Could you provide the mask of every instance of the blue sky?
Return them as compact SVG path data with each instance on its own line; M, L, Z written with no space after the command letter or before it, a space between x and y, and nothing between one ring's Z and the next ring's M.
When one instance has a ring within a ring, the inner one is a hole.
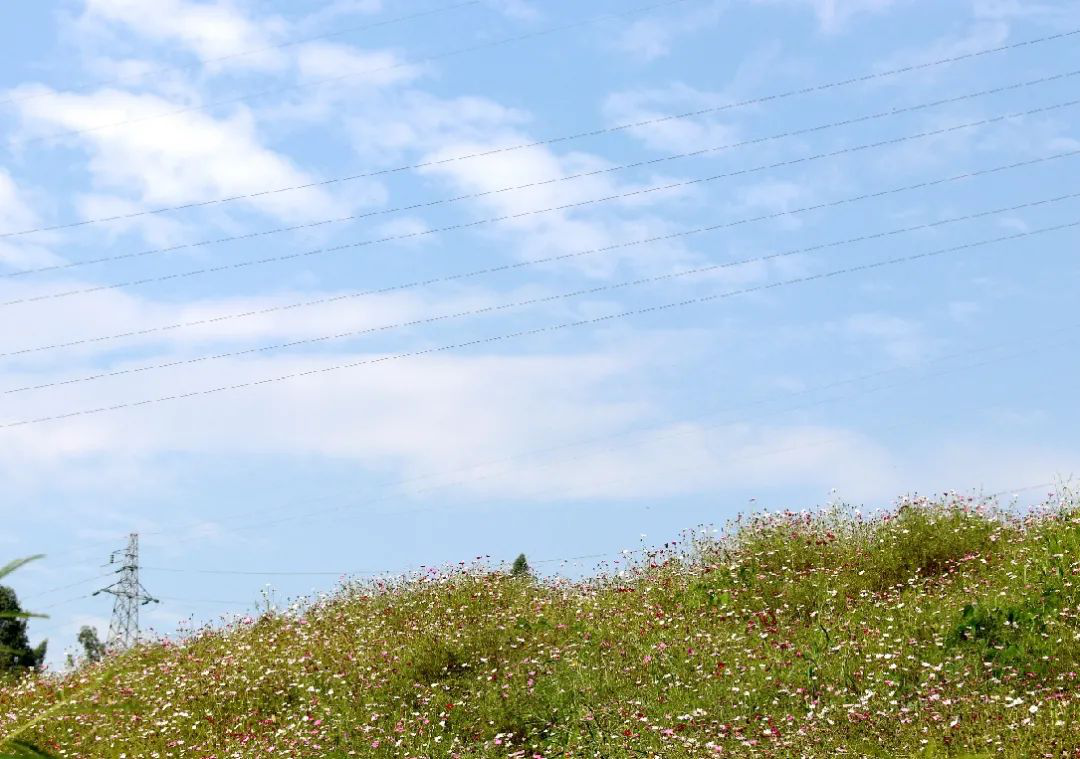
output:
M31 627L60 656L82 623L108 627L109 598L80 597L109 582L101 565L131 530L142 534L144 584L163 601L144 613L144 625L166 633L250 606L269 582L280 599L335 587L337 572L381 572L525 552L546 570L583 573L604 557L754 508L806 508L838 500L876 509L909 492L999 492L1068 479L1077 471L1078 263L1077 131L1080 9L1068 2L833 0L643 2L327 0L318 5L242 0L81 0L5 7L0 58L0 499L9 528L0 539L7 554L48 553L17 579L26 604L52 614Z

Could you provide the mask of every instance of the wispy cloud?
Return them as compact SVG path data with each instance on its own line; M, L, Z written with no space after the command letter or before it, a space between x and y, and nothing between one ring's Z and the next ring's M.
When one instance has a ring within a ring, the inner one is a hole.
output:
M893 7L899 0L754 0L755 2L805 7L813 12L817 19L820 28L823 32L832 34L844 30L852 20L861 15L883 13Z

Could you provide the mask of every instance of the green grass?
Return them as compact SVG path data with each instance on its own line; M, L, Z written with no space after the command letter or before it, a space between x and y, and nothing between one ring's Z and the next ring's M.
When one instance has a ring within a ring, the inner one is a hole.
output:
M589 757L608 759L706 757L1080 757L1080 508L1073 502L1020 518L958 500L909 502L897 511L864 518L843 511L759 516L740 521L719 541L700 531L645 557L622 575L611 570L587 582L545 581L477 568L343 587L332 599L195 634L183 641L149 644L62 677L35 676L0 691L0 736L62 702L55 712L19 737L61 757Z

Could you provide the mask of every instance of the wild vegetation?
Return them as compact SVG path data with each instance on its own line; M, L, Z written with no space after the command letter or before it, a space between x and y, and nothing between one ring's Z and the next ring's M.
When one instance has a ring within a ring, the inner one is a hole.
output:
M846 510L764 515L740 520L720 537L700 530L587 581L575 582L479 567L433 572L386 582L348 584L331 597L195 633L184 640L152 642L62 675L29 675L0 691L0 734L10 735L40 717L19 736L60 757L415 757L616 758L665 757L1080 757L1080 504L1066 498L1020 516L956 497L904 500L896 510L863 517Z

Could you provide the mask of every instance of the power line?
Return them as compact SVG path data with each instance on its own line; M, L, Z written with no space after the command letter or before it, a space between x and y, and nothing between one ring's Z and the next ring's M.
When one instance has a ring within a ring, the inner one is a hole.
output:
M27 597L28 600L39 598L50 594L82 585L92 583L111 576L116 572L110 572L101 574L71 583L51 588L38 592Z
M417 238L439 233L468 229L504 221L515 220L546 213L557 212L602 203L677 189L733 177L835 157L926 138L1074 106L1080 103L1079 99L1020 112L1005 114L928 131L763 165L585 200L430 229L304 251L273 256L140 279L25 297L0 302L0 307L8 307L110 290L175 280L272 263L276 263L359 248L386 242ZM1072 155L1079 151L1070 151L1059 156Z
M201 111L267 96L335 83L362 76L389 71L497 47L586 26L600 21L617 19L692 1L688 0L667 0L663 2L614 13L604 14L562 25L449 50L413 59L320 79L276 87L199 105L189 106L142 117L101 124L96 126L60 132L27 139L22 142L28 144L99 132L121 126L147 122L179 115Z
M410 572L417 572L437 568L430 565L421 565L412 569L398 569L326 571L284 570L255 571L249 570L217 569L206 569L175 567L144 567L144 569L172 573L244 576L293 576L297 577L318 576L350 577L357 576L376 576L394 574L406 574ZM598 554L530 560L533 564L575 561L607 557L618 554L610 552ZM455 566L459 564L449 563L439 566ZM172 599L176 600L189 600L187 599Z
M203 68L208 65L273 51L311 42L395 24L478 5L481 0L466 0L455 4L432 8L398 17L291 40L272 45L235 52L225 55L202 59L192 64L163 66L148 72L140 72L143 77L167 72ZM0 106L25 102L56 94L78 93L105 86L123 85L131 83L131 77L121 77L115 79L77 86L48 93L35 92L0 100Z
M656 436L649 439L632 441L627 445L610 446L603 451L608 452L626 447L632 447L664 438L680 437L686 435L697 434L704 431L781 413L848 401L855 397L908 386L913 382L922 382L972 370L1007 360L1029 356L1044 350L1076 342L1076 336L1068 339L1020 351L1004 356L958 366L952 366L943 370L922 375L912 380L882 384L855 392L818 400L808 404L802 404L761 415L720 422L686 430L676 430L664 435ZM478 478L471 478L449 483L440 483L434 486L411 491L410 495L415 496L482 479L489 479L506 473L498 473ZM554 459L543 464L538 468L542 469L550 467L566 460ZM765 455L796 449L782 449L778 451L768 451ZM843 437L830 439L826 442L841 441ZM1075 329L1078 325L1071 325L1069 329ZM903 423L892 426L900 427Z
M886 259L816 274L702 296L580 320L456 343L284 374L273 377L138 401L130 401L117 404L0 424L0 429L7 429L98 414L257 387L274 383L390 361L423 356L457 349L480 346L573 328L598 324L617 319L652 314L754 292L761 292L784 286L799 284L900 264L983 246L1022 239L1080 226L1080 221L1069 222L921 253Z
M313 571L291 572L263 571L237 570L197 569L191 569L145 566L145 570L178 573L187 573L217 575L222 574L263 576L283 575L326 576L349 574L360 574L355 572Z
M483 151L416 163L360 174L338 177L332 179L215 199L63 224L1 233L0 238L71 228L229 202L283 192L313 188L330 184L430 167L607 134L754 105L866 82L983 56L1062 39L1080 34L1080 28L1069 31L926 62L752 98L718 106L632 122Z
M527 457L559 451L651 431L651 428L640 428L592 438L582 439L544 448L534 449L499 459L482 462L457 469L413 477L393 483L396 488L445 476L511 462ZM798 397L899 372L901 368L892 368L849 377L790 393L790 397ZM981 346L940 356L930 362L934 364L952 361L957 358L989 351L1014 343L1008 342ZM309 510L283 520L256 522L254 527L269 526L293 519L324 515L347 508L338 506L326 510L314 511ZM194 522L142 533L154 535L170 534L203 524L202 522ZM472 481L477 478L466 478L413 491L412 495L425 493ZM225 517L231 519L255 515L266 516L267 508L260 508L256 510L229 514ZM682 418L676 421L684 424L690 421L715 416L721 411L714 410ZM749 421L762 415L740 417L720 424L728 424ZM388 494L358 505L370 505L377 502L389 500L394 495ZM807 408L806 403L779 409L779 413ZM748 406L762 406L774 400L770 397L751 402ZM1057 328L1052 332L1062 332L1080 327L1080 323ZM848 394L839 398L827 399L826 403L850 399L856 394ZM293 508L296 504L278 506L274 511L282 511ZM69 556L88 549L83 548L61 554ZM956 371L966 371L971 367L966 365ZM173 542L190 542L190 540L181 539ZM808 406L821 405L818 400ZM325 496L314 500L325 500L331 496ZM407 513L417 513L424 510L415 510Z
M139 258L154 255L301 230L327 225L359 220L370 217L413 210L543 186L663 163L822 131L927 109L1077 76L1080 71L1071 71L914 105L864 115L726 144L650 159L479 192L327 219L262 231L82 260L5 272L0 276L9 278L58 271L65 271L83 266Z
M627 431L524 452L497 460L479 463L451 471L413 477L393 484L397 488L430 479L510 462L529 456L543 454L650 431L646 428ZM388 493L361 503L318 510L308 510L292 516L224 528L228 532L272 526L286 522L328 515L361 505L369 505L390 500L400 494ZM748 421L765 416L803 409L828 403L841 402L866 393L898 386L904 383L895 383L891 385L879 386L857 393L787 407L765 415L744 416L711 425L705 429ZM893 368L838 380L790 394L796 397L897 373L901 369ZM937 358L932 363L952 362L955 358L981 353L1014 343L1008 342L988 345L944 355ZM408 495L419 495L474 481L478 479L487 479L490 474L477 478L468 478L442 483L412 491ZM948 370L918 377L916 381L939 377L945 374L965 371L992 363L1000 358L952 368ZM431 512L430 507L406 511L396 510L382 515L405 515ZM254 511L234 513L226 518L235 518L253 515L266 515L267 509L261 508ZM170 534L202 523L176 526L148 534ZM717 415L716 410L676 420L681 423ZM1057 345L1050 345L1004 357L1010 359ZM1080 323L1057 328L1051 332L1063 332L1078 328ZM748 405L759 406L769 402L772 398L765 398ZM171 545L192 541L192 538L172 540ZM279 507L274 511L282 511L292 508L295 503ZM663 437L669 437L681 434L677 432ZM328 496L316 500L327 500Z
M1080 154L1080 150L1075 150L903 186L844 198L837 200L740 219L725 223L657 236L635 241L523 261L389 286L243 312L95 337L14 350L0 354L0 359L38 352L141 336L189 327L207 325L229 320L342 301L353 298L384 294L425 286L456 281L479 276L509 271L591 255L641 244L660 242L767 220L864 201L892 194L922 189L1075 156Z
M195 599L178 597L164 596L159 596L159 600L196 604L217 604L233 606L247 606L256 605L259 601L220 600L222 599Z
M511 462L525 457L554 452L612 439L649 432L649 428L640 428L528 451L500 459L467 466L457 470L414 477L394 483L395 488L430 479ZM951 365L955 359L1012 345L1016 341L1007 341L943 355L930 362L936 364L950 362L950 369L916 377L914 381L921 381L959 372L965 372L1003 360L1018 358L1049 348L1057 347L1060 343L1051 343L1001 357L964 365ZM832 403L843 402L865 394L902 386L902 381L842 395L779 409L764 415L742 416L715 423L701 429L707 429L750 421L762 417ZM324 516L361 505L368 505L391 500L396 494L388 493L361 503L306 511L286 517L224 528L227 532L266 527L300 519ZM806 395L895 373L902 369L892 368L846 378L801 390L790 395L794 397ZM491 477L484 475L478 478L457 479L412 491L408 495L419 495ZM383 512L382 515L405 515L431 512L431 507L404 511ZM148 534L170 534L202 523L180 525ZM681 423L717 415L717 410L676 420ZM265 507L254 511L233 513L228 518L267 514ZM1078 328L1080 323L1055 328L1049 332L1064 332ZM770 402L772 398L763 398L748 405L757 406ZM673 437L688 433L674 431L661 437ZM292 508L295 503L274 509L280 511ZM186 538L172 543L191 542L192 538ZM637 445L640 441L630 441L629 445ZM327 496L315 500L326 500Z
M80 600L91 598L95 594L83 594L47 605L40 608L44 611L50 610Z
M960 366L954 366L945 370L920 376L911 381L880 385L859 391L814 401L808 404L798 404L764 414L743 416L688 430L678 430L644 440L632 440L627 444L606 447L603 452L610 452L619 448L630 447L664 438L672 438L730 425L742 423L761 418L828 404L844 402L860 396L908 385L912 382L920 382L941 377L950 374L965 372L1003 360L1008 360L1029 355L1048 348L1056 347L1061 343L1053 343L1002 357ZM356 506L357 504L343 505L315 511L311 511L272 520L266 520L229 528L224 531L236 532L240 530L259 529L301 519L309 521L314 518L328 516ZM385 495L368 501L360 505L370 505L377 502L390 500L396 496L407 496L412 497L499 476L502 472L438 483L434 485L402 493ZM591 440L580 441L538 452L545 453L565 448L577 447L608 439L625 437L651 431L639 429L607 436ZM880 376L896 370L886 370L827 384L796 395L801 395ZM382 512L383 517L404 514L429 513L435 509L428 507L404 512L397 510L390 512ZM519 455L470 467L466 471L493 464L506 463L524 457ZM740 460L782 453L795 449L785 448L766 451L757 456L743 457ZM960 356L979 351L966 351L941 357L940 361L950 360ZM715 416L715 412L711 414L695 415L688 419L697 419L709 416ZM531 493L533 497L542 494L550 494L553 490ZM541 465L545 468L559 462L557 461ZM823 441L826 443L840 440L840 437ZM685 418L677 421L684 423L689 420ZM1074 329L1080 325L1071 325L1069 329ZM618 479L605 482L622 481Z
M397 488L416 482L511 462L522 458L574 448L607 440L627 437L662 428L640 428L528 451L492 461L483 462L452 471L418 476L394 483ZM1003 360L1008 360L1032 354L1040 350L1057 347L1060 343L1051 343L1002 357L964 365L951 364L957 358L989 351L1016 343L1010 342L992 344L940 356L930 363L937 364L949 362L950 369L920 376L911 381L921 382L948 374L965 372ZM294 515L224 528L227 532L268 527L299 519L309 520L360 506L388 501L400 494L387 493L381 496L357 503L317 510L308 510ZM714 428L831 403L845 402L855 397L901 386L906 383L896 382L804 404L785 407L767 414L736 417L693 430ZM899 372L901 368L892 368L837 380L791 393L794 398ZM494 475L484 475L479 478L475 477L440 482L435 485L412 491L408 495L420 495L488 478ZM392 512L377 513L373 516L401 516L420 513L429 513L435 509L429 507L404 511L397 509ZM717 415L717 410L678 419L678 423L684 424L690 421ZM148 534L170 534L202 523L192 523L154 532ZM231 514L228 518L267 514L265 507L258 510ZM593 558L596 556L578 556L561 559L541 559L533 563ZM1053 333L1075 330L1080 324L1073 324L1049 330ZM673 431L659 437L681 436L691 431ZM763 398L748 405L757 406L770 402L772 398ZM292 508L293 504L275 508L279 512ZM172 544L190 542L192 538L176 540ZM631 440L628 444L632 446L644 442ZM987 497L998 496L1010 491L1002 491ZM163 571L174 571L167 568L154 568ZM327 500L323 497L316 500Z
M209 569L174 567L145 567L150 570L183 574L205 574L221 576L309 577L314 576L350 578L359 576L374 577L423 571L439 567L429 565L421 565L410 570L404 569L319 571L297 570L275 570L259 571L217 568ZM530 564L554 563L614 557L626 557L634 554L625 550L568 557L549 558L530 560ZM801 445L775 449L748 456L740 457L731 461L751 459L815 447L842 439L834 437ZM1058 484L1054 482L1047 482L1016 488L1012 488L982 496L983 499L990 500L1005 494L1024 492ZM622 476L604 481L608 483L628 479ZM685 471L699 467L679 467L677 471ZM456 566L453 562L441 566ZM902 426L905 422L892 426Z
M396 574L405 574L439 568L432 565L420 565L411 569L400 569L328 570L322 571L300 570L245 570L216 568L212 569L173 567L157 567L143 566L142 569L169 573L238 576L290 577L347 577L364 576L373 577ZM530 564L556 563L633 555L633 553L624 550L567 557L532 559ZM1055 480L1026 486L1010 488L980 496L988 501L1006 494L1024 492L1059 485ZM787 452L834 442L840 438L830 438L825 440L767 451L735 460L755 458ZM194 603L249 604L254 603L249 601L198 599L161 596L161 600ZM91 596L80 596L54 605L53 607ZM445 566L456 566L465 562L448 562ZM612 478L611 482L626 478ZM683 466L680 470L690 469Z
M725 463L758 459L779 454L803 450L845 441L847 437L843 435L835 435L808 443L760 452L752 455L738 457L737 459L728 459ZM674 472L696 471L706 467L700 466L685 466L672 468L668 472L669 476ZM1034 489L1044 485L1034 485L1019 489L1003 491L985 497L991 499L1007 492L1020 492ZM632 478L625 476L620 476L606 479L602 484L610 484L623 482ZM882 429L895 429L905 427L910 421L905 420L888 426ZM559 489L550 489L546 491L532 492L534 498L540 495L550 495L553 491L557 493ZM959 416L956 412L945 415L945 418ZM717 462L709 462L707 466L713 465ZM976 411L981 406L975 406ZM944 418L938 415L938 419Z
M425 325L463 318L490 314L577 297L672 280L755 263L760 263L792 256L945 225L1054 203L1080 197L1080 192L1067 195L969 214L962 216L794 249L652 276L490 306L449 313L401 322L307 338L286 342L154 364L131 367L74 378L18 387L0 391L0 395L35 391L79 383L254 354ZM641 244L640 240L623 245Z
M997 498L1009 494L1017 494L1047 487L1053 487L1061 485L1060 481L1051 481L1015 488L1010 488L986 495L984 498L991 499Z
M850 393L814 401L808 404L798 404L762 414L740 416L689 430L676 430L664 435L654 436L650 439L679 436L703 430L711 429L818 406L846 401L862 395L903 386L904 382L895 382ZM469 471L512 462L523 458L575 448L607 440L626 437L665 428L673 422L666 422L661 426L636 429L529 451L497 460L479 463L457 471ZM966 371L1000 361L1025 356L1044 349L1062 345L1060 341L1002 357L960 366L951 366L946 370L922 375L908 382L919 382L949 374ZM892 368L847 378L809 388L789 394L793 397L803 396L896 373L902 369ZM942 355L930 363L936 364L950 362L958 358L999 348L1003 344L998 344ZM424 494L484 478L467 478L449 482L444 481L431 486L411 491L408 495ZM682 424L718 415L718 410L677 419L674 423ZM414 478L398 484L405 485L443 475L429 475ZM1055 332L1072 331L1080 327L1080 323L1058 328ZM760 406L774 400L769 398L747 404L751 406ZM309 518L313 514L309 511L305 516ZM1030 341L1025 339L1024 344L1029 345ZM249 513L266 513L262 511Z
M207 570L182 568L144 567L142 568L174 573L188 573L247 576L336 576L345 577L366 575L372 577L391 575L407 575L410 570L397 570L320 572L279 570L262 572L223 569ZM567 557L535 559L530 560L530 564L560 563L617 557L621 559L628 559L634 556L635 552L624 550ZM993 500L1007 494L1015 494L1048 487L1062 487L1061 481L1049 481L1040 483L1010 488L979 496L980 500ZM193 599L164 596L160 599L184 603L219 604L234 606L249 606L259 603L250 601L210 599ZM90 594L67 599L44 608L49 609L91 597ZM768 452L763 455L819 445L821 441L811 444ZM421 566L410 571L418 572L433 568L421 564ZM55 626L47 629L47 633L55 632L59 627Z

